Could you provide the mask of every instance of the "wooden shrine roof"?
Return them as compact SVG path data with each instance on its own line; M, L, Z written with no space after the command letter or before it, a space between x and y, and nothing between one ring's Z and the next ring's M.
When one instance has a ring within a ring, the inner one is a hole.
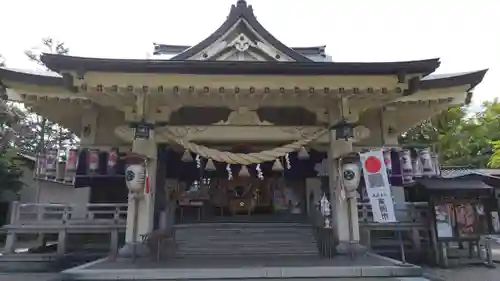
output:
M198 44L189 48L183 52L173 57L172 60L185 60L200 52L204 49L211 45L230 30L240 19L244 19L252 29L256 31L260 36L284 54L298 62L311 62L312 60L306 57L295 50L285 45L277 39L268 31L262 26L255 16L253 10L252 6L247 4L245 0L238 0L236 5L232 5L230 12L226 19L218 29Z
M167 60L121 59L88 58L51 54L43 54L41 60L52 70L56 72L67 71L79 71L83 73L87 71L119 72L128 73L164 73L187 74L203 74L250 75L394 75L417 74L427 75L435 71L440 64L439 58L423 60L392 62L297 62L257 61L225 61Z

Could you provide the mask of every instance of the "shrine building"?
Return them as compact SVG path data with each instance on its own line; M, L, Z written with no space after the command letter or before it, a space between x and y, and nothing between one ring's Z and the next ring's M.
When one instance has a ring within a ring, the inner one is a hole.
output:
M267 31L256 18L253 8L242 0L230 7L229 15L216 31L194 46L154 44L155 56L151 59L105 59L52 54L43 54L41 60L53 73L39 74L0 68L0 83L11 99L24 103L39 114L79 135L81 139L74 188L91 186L91 203L124 202L129 203L125 240L127 244L134 243L141 235L172 225L190 225L216 223L264 223L268 225L286 223L308 223L322 198L326 198L331 204L331 222L338 254L349 244L360 242L357 203L363 196L363 184L355 190L344 190L341 183L343 164L359 162L358 152L382 149L400 155L398 136L425 120L450 108L470 102L473 90L484 77L486 70L440 75L433 74L440 65L439 58L410 61L386 62L335 62L325 52L325 46L289 47ZM127 199L128 192L124 177L123 155L142 155L146 164L146 186L136 205L131 197ZM405 201L404 184L393 184L392 193L397 200ZM439 176L438 163L434 163L430 176ZM137 230L133 226L135 213L138 219ZM171 59L159 59L163 55L171 55ZM393 177L403 176L393 170Z

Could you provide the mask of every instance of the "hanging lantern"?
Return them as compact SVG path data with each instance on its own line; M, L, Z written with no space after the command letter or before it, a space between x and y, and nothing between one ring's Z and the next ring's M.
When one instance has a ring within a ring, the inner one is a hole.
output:
M107 166L107 170L108 174L113 174L116 172L115 169L118 162L118 153L117 149L112 148L108 153Z
M55 178L56 177L57 163L58 163L57 158L57 153L58 153L57 149L50 149L47 151L46 158L46 173L47 177L51 178Z
M35 176L38 177L44 177L46 174L46 155L41 153L40 153L37 158L37 170Z
M435 170L433 160L429 149L428 148L426 149L422 149L419 154L422 164L422 174L425 176L431 176L435 175Z
M325 193L324 193L320 201L320 210L323 216L326 217L330 216L331 214L331 205L328 199L327 198Z
M306 160L309 159L309 154L305 148L306 147L301 147L297 155L298 159L302 160Z
M215 171L216 169L216 168L212 159L209 158L206 163L205 166L205 170L208 171Z
M89 173L94 174L98 173L99 165L99 151L96 149L89 149L88 152L88 167Z
M132 164L128 165L125 171L125 177L127 188L132 192L136 193L141 191L144 187L146 176L145 168L143 164Z
M284 167L283 167L279 158L277 158L273 164L272 169L274 171L283 171L284 169Z
M358 187L360 182L361 173L360 168L357 164L351 163L347 163L342 165L342 181L343 185L348 192L356 191Z
M245 165L242 165L240 170L239 172L239 176L242 177L250 177L250 175L248 169Z
M416 177L422 177L423 173L422 172L422 164L419 157L418 156L414 159L412 159L412 164L413 176Z
M392 163L391 154L391 150L384 150L383 153L384 158L384 162L386 166L389 173L391 173L392 169Z
M440 164L439 161L438 154L434 153L432 155L432 161L434 169L434 172L436 176L441 176Z
M77 168L78 160L78 150L76 149L69 149L67 154L67 158L65 170L65 179L64 177L65 182L73 182L73 181L75 177Z
M410 150L406 149L404 150L403 150L401 158L403 174L403 179L406 181L411 181L413 178L413 169L412 165L411 156Z
M185 162L192 162L193 160L193 158L190 151L189 150L185 150L181 158L182 161Z
M330 130L335 130L336 139L339 140L347 140L354 137L354 125L352 124L346 123L348 122L344 119L338 123L330 128Z

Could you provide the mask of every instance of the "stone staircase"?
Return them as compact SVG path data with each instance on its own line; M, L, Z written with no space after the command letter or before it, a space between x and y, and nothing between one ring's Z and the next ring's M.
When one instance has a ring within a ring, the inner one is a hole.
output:
M176 231L177 256L181 257L192 256L209 256L213 257L217 256L221 257L234 256L315 256L319 254L316 245L311 226L306 224L284 223L208 223L206 224L178 225Z

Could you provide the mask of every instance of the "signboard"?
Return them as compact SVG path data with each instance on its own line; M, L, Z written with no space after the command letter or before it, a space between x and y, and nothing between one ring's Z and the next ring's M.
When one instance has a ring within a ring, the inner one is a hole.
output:
M360 158L362 166L366 189L367 194L372 208L373 216L375 222L383 223L396 222L393 199L391 194L391 190L386 165L384 161L383 150L377 150L363 153L360 153Z
M436 232L438 238L453 238L452 213L453 208L452 204L446 203L439 203L434 206L435 212Z

